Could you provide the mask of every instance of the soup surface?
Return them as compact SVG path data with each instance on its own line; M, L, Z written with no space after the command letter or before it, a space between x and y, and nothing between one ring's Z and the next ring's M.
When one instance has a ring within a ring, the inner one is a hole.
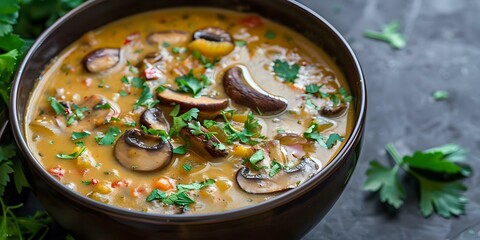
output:
M29 146L48 172L68 188L101 202L133 210L168 214L217 212L246 206L264 201L300 185L319 172L335 155L349 136L354 124L352 99L343 75L324 52L299 34L256 15L206 8L180 8L144 13L123 19L87 33L67 48L47 66L31 96L26 116L26 130Z

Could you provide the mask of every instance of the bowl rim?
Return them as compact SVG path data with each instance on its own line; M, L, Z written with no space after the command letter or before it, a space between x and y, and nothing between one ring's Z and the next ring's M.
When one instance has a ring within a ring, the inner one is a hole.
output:
M34 156L29 148L22 131L24 126L20 125L20 120L17 115L17 94L21 81L21 77L29 60L37 49L42 46L43 42L65 22L74 16L91 8L104 1L88 1L64 15L40 35L25 56L18 68L12 85L10 105L10 121L15 139L26 161L33 165L33 169L42 177L45 182L54 188L56 192L82 206L95 211L125 219L134 219L138 222L144 222L168 224L174 224L194 222L199 223L211 223L243 218L272 210L295 200L326 180L347 160L351 149L360 142L365 123L367 103L366 86L362 69L358 60L352 49L343 37L328 21L312 10L301 3L291 0L285 0L285 4L315 18L324 24L345 50L355 67L355 73L359 76L357 88L359 89L356 108L358 115L351 134L340 151L336 155L324 168L305 183L278 196L254 205L218 212L195 214L168 214L148 213L130 210L111 205L100 203L69 189L54 178L47 171ZM350 172L348 178L354 173Z

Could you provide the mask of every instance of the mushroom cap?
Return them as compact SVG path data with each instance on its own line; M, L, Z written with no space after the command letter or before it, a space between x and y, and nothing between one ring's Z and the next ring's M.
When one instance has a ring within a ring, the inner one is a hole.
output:
M276 115L280 114L285 111L288 106L287 100L281 97L272 95L266 92L256 84L245 66L238 65L232 67L225 72L223 76L223 84L225 92L234 102L248 107L254 111L265 116Z
M169 106L176 104L180 105L181 109L186 109L197 108L201 111L214 112L219 111L227 107L229 102L229 99L219 99L211 98L206 96L202 96L195 98L187 94L180 93L168 88L158 94L157 97L160 101L160 104L164 105Z
M228 42L233 43L232 38L230 34L226 31L223 29L215 27L209 27L207 28L199 29L194 32L193 35L193 40L202 39L204 39L208 41L217 42Z
M114 67L119 63L120 59L120 48L101 48L92 51L84 57L82 61L84 67L88 72L93 73L97 73L105 71Z
M167 141L163 141L160 137L146 134L137 129L132 129L126 131L117 141L114 148L115 157L120 164L126 168L136 171L153 171L162 169L169 165L173 156L171 144Z
M190 42L190 33L184 31L178 30L168 30L164 31L154 32L148 35L146 39L149 44L157 44L161 45L165 42L171 44L179 45L180 44L186 44L189 40Z
M319 168L318 164L309 158L303 158L299 164L295 168L280 171L272 177L269 177L268 174L262 174L252 175L250 169L245 166L238 170L236 178L238 185L246 192L254 194L265 194L279 192L297 187L300 184L308 180L317 172Z
M143 112L140 118L140 123L144 125L148 128L166 130L164 131L168 132L170 128L170 126L162 110L156 107L155 107L148 109Z
M205 134L209 132L207 129L202 126L200 128L203 133L206 133L204 134L194 135L191 131L189 127L187 127L183 128L180 132L185 138L189 139L189 140L192 145L192 147L196 149L201 152L205 152L209 154L211 156L215 158L221 157L225 157L228 155L228 151L226 149L222 150L221 150L214 146L221 143L216 136L211 136L208 140L205 136Z

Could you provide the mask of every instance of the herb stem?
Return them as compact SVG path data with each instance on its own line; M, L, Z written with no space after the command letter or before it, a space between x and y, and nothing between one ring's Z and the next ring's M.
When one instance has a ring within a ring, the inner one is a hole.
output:
M396 163L397 164L401 164L403 160L402 159L402 158L398 151L393 144L390 143L385 146L385 148L386 150L394 160Z

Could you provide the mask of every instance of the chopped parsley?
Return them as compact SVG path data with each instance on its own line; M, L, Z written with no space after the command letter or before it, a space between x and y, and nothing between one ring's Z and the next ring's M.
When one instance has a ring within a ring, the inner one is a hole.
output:
M176 154L177 154L181 155L186 154L187 151L185 146L182 145L182 146L177 147L173 149L173 153Z
M268 30L265 34L264 36L268 39L274 39L276 37L276 33L270 30Z
M87 137L91 135L91 133L87 131L84 131L80 132L72 132L71 138L72 140L76 140L81 139Z
M272 162L269 173L269 177L274 177L279 171L283 169L283 166L279 163L275 161L272 161Z
M192 165L188 163L184 163L182 166L182 167L185 171L190 172L192 168Z
M258 166L256 164L264 159L264 151L262 150L257 150L248 160L249 163L251 163L255 170L259 170Z
M204 120L203 124L206 128L210 128L210 127L218 125L217 124L217 122L213 120L205 119L207 120Z
M274 61L273 69L276 75L281 78L284 79L285 82L289 82L294 83L298 75L300 67L297 63L290 65L289 66L288 62L279 60L278 59Z
M136 109L141 106L144 106L148 108L149 109L155 106L159 101L157 100L153 100L153 94L147 84L143 84L143 89L141 94L139 98L134 105L134 109Z
M204 188L216 182L215 181L214 179L208 179L204 181L199 183L183 184L179 184L178 183L177 188L179 191L192 190L199 190Z
M187 206L195 202L194 200L190 198L186 192L187 191L182 191L168 195L164 192L160 190L156 189L154 189L147 198L146 201L149 202L156 200L160 200L162 202L167 205L173 205L175 204L181 206Z
M169 134L170 136L178 134L182 128L186 127L188 125L187 122L192 121L192 120L197 118L198 117L199 109L195 108L193 108L179 116L177 116L181 107L178 105L176 105L170 114L173 118L173 125L170 130Z
M223 130L228 137L227 141L229 144L233 144L233 142L238 140L242 143L253 145L257 144L259 142L252 139L258 135L257 130L260 126L257 119L255 119L253 113L249 112L246 120L244 123L244 129L241 131L236 130L230 123L227 117L227 114L231 114L229 115L233 117L234 111L222 111L221 114L225 121L223 128Z
M121 132L121 131L118 127L114 126L110 126L106 134L104 135L96 136L95 138L96 142L100 145L110 145L114 143L116 138Z
M247 42L242 40L238 40L234 41L234 44L239 47L242 47L247 45Z
M365 32L364 31L364 36L368 38L384 41L390 44L390 46L396 49L400 49L405 47L406 45L406 40L405 36L404 36L398 32L400 25L399 21L391 21L391 22L383 27L382 32L378 32L369 30Z
M202 75L199 80L193 75L193 71L191 69L188 74L181 76L176 78L175 81L179 87L178 91L188 93L194 96L196 98L201 91L201 90L205 88L209 83L210 85L210 80L204 75Z
M67 115L67 112L65 107L60 103L52 96L48 98L48 102L49 101L52 108L55 111L56 115L60 115L61 114L63 115Z
M343 141L343 137L336 133L329 134L328 138L327 138L320 133L319 126L317 122L315 121L314 120L303 134L306 139L318 142L320 146L321 146L327 149L331 149L335 144L338 141Z
M210 69L208 68L213 68L214 65L220 61L220 58L216 58L212 61L208 59L204 56L197 50L195 50L192 52L192 56L203 64L205 68Z
M417 181L419 190L419 205L420 211L424 217L428 217L434 212L443 217L447 218L464 214L465 210L465 206L468 200L463 194L467 189L458 178L440 180L425 172L438 174L442 176L455 175L460 175L464 177L470 176L471 171L464 171L464 167L457 163L465 161L465 150L459 146L450 144L424 151L417 151L411 156L407 156L401 157L395 147L391 144L387 144L386 149L395 162L393 167L384 166L375 160L370 162L370 168L366 171L367 179L363 185L364 190L375 192L379 191L379 196L381 201L397 209L402 206L406 196L406 192L404 187L400 181L399 170L402 169L411 177Z
M74 152L70 154L57 154L56 157L62 159L75 159L77 158L85 152L86 148L85 146L81 146L79 150Z
M437 101L445 100L449 97L449 93L446 91L442 91L438 90L440 91L435 91L433 94L433 98Z

